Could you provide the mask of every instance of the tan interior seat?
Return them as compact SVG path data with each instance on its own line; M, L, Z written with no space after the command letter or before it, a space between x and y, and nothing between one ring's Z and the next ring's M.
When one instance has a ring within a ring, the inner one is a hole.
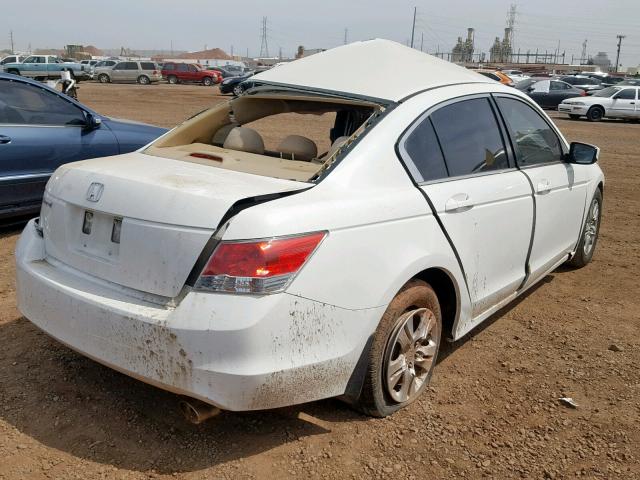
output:
M335 154L338 150L341 147L347 142L350 137L346 136L341 136L336 139L332 144L329 150L321 159L323 161L329 158Z
M263 140L259 133L251 128L243 127L234 127L229 133L224 141L223 148L233 150L248 152L263 155L265 149Z
M213 135L211 140L211 144L220 146L223 145L231 130L238 127L237 125L231 124L227 124L218 129Z
M311 139L298 135L289 135L281 141L277 148L282 154L291 155L292 160L310 161L315 158L316 158L318 153L316 144Z

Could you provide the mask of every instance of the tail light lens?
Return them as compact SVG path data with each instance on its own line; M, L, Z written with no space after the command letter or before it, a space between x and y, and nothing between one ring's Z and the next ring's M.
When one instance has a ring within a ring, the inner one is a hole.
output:
M327 232L316 232L309 234L252 241L224 241L217 246L195 284L195 289L218 292L260 294L276 293L284 290L316 249L325 236Z
M581 90L580 96L587 96L587 92L583 90Z

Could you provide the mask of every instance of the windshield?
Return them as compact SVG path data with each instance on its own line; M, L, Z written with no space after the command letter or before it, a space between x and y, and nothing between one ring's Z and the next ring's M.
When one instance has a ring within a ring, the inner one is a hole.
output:
M614 87L608 87L606 88L601 90L594 94L592 95L595 97L610 97L614 94L620 90L620 88Z

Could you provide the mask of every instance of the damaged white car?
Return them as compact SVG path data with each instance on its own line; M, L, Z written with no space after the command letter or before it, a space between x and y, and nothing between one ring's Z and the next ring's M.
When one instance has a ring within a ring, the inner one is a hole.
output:
M598 235L604 181L595 146L567 142L548 116L524 94L460 67L390 41L375 40L351 44L305 58L252 77L254 87L241 96L195 116L136 153L63 165L47 184L40 218L27 224L16 250L18 307L30 321L61 342L99 362L150 384L191 398L185 404L197 421L216 411L265 409L340 396L370 415L386 416L417 399L430 380L442 340L459 338L566 261L580 268L592 259ZM393 82L380 82L380 68L404 72Z

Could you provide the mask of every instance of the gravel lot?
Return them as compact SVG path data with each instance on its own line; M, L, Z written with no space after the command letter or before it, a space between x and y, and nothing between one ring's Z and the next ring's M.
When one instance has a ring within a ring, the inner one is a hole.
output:
M639 284L640 230L640 125L613 121L594 124L557 118L557 123L570 140L584 140L602 147L601 164L607 178L603 224L594 262L582 270L561 269L548 276L539 286L461 341L444 348L430 388L419 402L385 420L363 417L335 399L271 411L238 414L225 412L200 427L187 424L178 413L176 397L114 372L63 347L29 324L15 308L13 251L20 228L4 226L0 233L0 479L45 478L355 478L640 478L640 288ZM101 113L169 127L223 99L212 87L176 85L126 86L81 83L80 99ZM558 397L572 396L580 406L574 409L559 404Z

